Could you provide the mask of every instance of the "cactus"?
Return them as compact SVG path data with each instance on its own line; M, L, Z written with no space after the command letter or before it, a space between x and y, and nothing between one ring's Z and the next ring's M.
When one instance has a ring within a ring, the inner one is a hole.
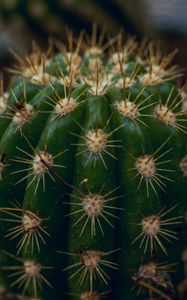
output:
M69 44L57 43L58 53L54 56L51 50L45 53L35 46L31 55L25 58L17 56L19 63L12 71L15 75L8 93L3 91L3 79L1 79L0 122L0 221L1 228L0 245L0 285L4 295L9 299L78 299L85 300L114 299L184 299L186 291L186 214L187 210L186 197L187 158L186 149L186 87L179 88L175 79L181 75L181 70L171 64L174 53L163 57L152 44L138 44L132 37L124 42L121 33L115 39L98 38L95 30L91 39L86 38L81 34L77 40L70 35Z

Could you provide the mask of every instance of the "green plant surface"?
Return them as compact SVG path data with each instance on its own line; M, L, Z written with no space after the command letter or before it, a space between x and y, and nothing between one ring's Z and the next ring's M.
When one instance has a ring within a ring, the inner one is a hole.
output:
M18 58L19 64L12 70L15 75L10 88L6 93L1 87L0 108L0 222L1 229L0 242L0 284L3 292L18 298L23 296L32 299L73 299L89 300L112 299L122 300L149 299L185 299L185 287L187 259L185 253L187 245L186 224L187 205L186 198L187 186L186 182L187 166L186 87L179 87L174 80L181 75L180 70L171 64L174 53L163 57L152 44L138 44L132 37L123 43L121 34L113 39L97 39L95 34L89 39L81 34L77 40L70 35L69 44L56 43L58 51L57 55L52 55L51 48L45 53L35 46L30 56Z

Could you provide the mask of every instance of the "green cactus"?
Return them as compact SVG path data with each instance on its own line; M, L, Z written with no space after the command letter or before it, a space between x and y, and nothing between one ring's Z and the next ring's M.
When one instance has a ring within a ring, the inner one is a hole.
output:
M187 154L186 125L186 87L179 88L173 80L181 75L177 67L171 64L174 53L164 57L151 45L138 45L134 39L130 39L123 44L121 34L116 38L103 41L103 36L98 39L94 33L91 40L82 36L75 41L70 34L69 45L57 43L58 53L53 57L51 49L45 54L35 46L33 53L25 58L18 57L19 63L13 70L16 75L8 92L4 93L1 83L0 114L0 206L1 244L0 285L5 296L5 288L9 297L31 297L31 299L75 299L88 300L111 299L184 299L187 261L185 253L187 246L186 225L187 204L186 199Z

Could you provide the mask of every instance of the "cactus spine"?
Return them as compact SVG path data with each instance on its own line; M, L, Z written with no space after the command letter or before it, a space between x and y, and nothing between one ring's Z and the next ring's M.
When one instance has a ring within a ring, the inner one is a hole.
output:
M146 47L130 39L123 44L121 35L105 43L94 35L91 41L85 41L82 34L78 40L70 39L69 47L57 42L59 53L53 56L43 53L35 47L34 52L25 59L19 58L21 64L13 70L17 74L8 93L1 91L0 106L0 179L1 191L0 195L1 233L1 287L9 292L25 295L34 299L71 299L98 300L103 298L128 299L178 299L186 291L180 283L184 279L183 262L186 268L185 252L186 248L186 178L187 174L186 141L186 113L185 109L186 91L175 84L174 79L181 74L177 67L171 65L173 54L164 57L150 45Z

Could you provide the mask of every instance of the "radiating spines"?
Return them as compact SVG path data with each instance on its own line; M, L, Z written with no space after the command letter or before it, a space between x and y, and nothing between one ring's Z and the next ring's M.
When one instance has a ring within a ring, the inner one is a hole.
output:
M70 113L75 110L78 105L76 99L75 99L72 97L66 97L64 98L59 100L57 104L55 106L55 112L58 117L61 117L65 115Z
M67 39L67 43L66 44L60 41L55 41L55 43L59 53L60 53L63 55L63 59L65 63L65 68L66 69L62 70L68 73L72 73L77 74L77 72L80 73L80 66L82 62L81 48L83 40L83 33L82 31L78 37L78 38L73 37L73 33L69 30L67 30L66 35Z
M27 174L18 181L15 183L17 184L25 180L29 179L28 186L27 184L27 189L33 184L35 184L34 194L36 194L37 190L39 186L40 182L42 182L43 190L44 192L46 187L45 180L45 176L48 175L54 181L56 180L54 174L54 169L57 168L65 168L65 166L58 164L55 163L55 159L64 154L68 149L61 151L61 152L54 155L48 152L47 148L47 144L46 143L44 149L40 150L38 149L34 149L28 139L24 136L29 146L33 153L28 152L18 147L16 148L26 157L18 156L11 160L28 166L27 168L24 168L17 171L12 172L12 174L16 174L24 172Z
M112 80L111 79L106 72L100 74L98 69L96 72L97 73L93 73L87 76L83 76L83 80L86 84L88 88L88 92L92 95L97 96L101 96L106 94L108 90L113 84Z
M15 131L20 130L21 134L22 132L22 128L25 124L30 122L31 121L33 116L36 115L37 112L35 108L29 101L27 94L26 84L24 82L20 85L20 89L21 93L18 97L13 89L10 89L10 94L9 92L6 96L4 95L0 97L0 117L11 120L15 125L16 128ZM12 98L13 100L10 104L8 100L9 94ZM2 112L1 110L2 107Z
M109 39L108 43L103 47L99 46L93 46L89 49L86 50L85 59L85 65L87 68L87 72L93 79L93 77L97 78L97 73L104 75L105 71L108 75L108 79L111 79L117 75L119 75L124 72L124 71L128 65L128 57L130 53L136 46L135 40L133 38L129 39L128 40L125 44L126 45L122 45L121 34L119 34L116 38L112 39ZM112 49L111 53L108 56L108 46L110 51ZM117 48L114 46L117 42L118 45ZM96 41L91 44L95 45ZM103 55L106 54L106 56Z
M5 251L6 254L15 260L15 262L13 266L1 266L0 269L4 270L9 272L8 277L11 278L12 282L10 286L10 288L15 287L21 290L23 294L27 293L31 295L33 297L37 297L39 293L44 287L46 285L51 288L53 287L43 274L46 270L51 270L54 268L50 266L45 266L41 264L37 260L28 258L28 259L24 258L20 258L9 253Z
M76 77L80 75L81 73L81 68L80 70L82 59L82 58L78 53L77 51L73 52L66 52L65 51L64 56L66 63L66 70L67 74L74 74Z
M15 112L13 117L13 121L17 124L18 124L18 128L24 125L35 113L34 107L31 104L27 103L23 100L16 108L15 106Z
M146 98L142 99L142 95L145 89L146 88L142 88L135 97L132 93L130 89L128 93L126 96L125 96L120 100L115 102L114 107L115 110L121 115L125 118L131 120L136 123L140 123L144 125L144 126L148 126L146 124L142 119L142 117L151 117L151 114L146 113L143 111L154 105L154 103L150 103L149 100L152 96L152 95L147 96Z
M112 39L107 42L109 43L105 43L105 32L104 28L100 34L98 34L98 31L97 24L94 23L92 29L92 34L91 38L87 36L86 35L85 43L83 43L83 50L85 54L85 57L90 58L102 57L102 56L104 52L115 40Z
M56 118L58 119L70 114L82 104L87 101L86 97L85 96L83 100L81 99L86 92L87 91L87 87L83 88L81 92L75 97L73 95L73 85L72 87L73 81L73 77L72 80L72 82L70 77L69 85L64 84L64 94L62 97L60 94L51 83L51 88L54 93L53 97L48 95L47 93L43 93L45 97L45 100L42 100L46 103L54 110L50 111L45 111L45 112L53 114L53 116L52 120ZM66 80L65 77L64 80Z
M122 89L133 87L133 86L136 82L137 81L137 77L140 67L138 64L135 64L133 69L131 73L129 74L125 74L125 70L124 67L122 67L120 72L120 76L114 80L115 84L115 86L121 90L124 90Z
M51 248L57 241L50 239L48 245L49 234L44 224L51 228L53 220L43 218L36 213L45 211L45 200L51 199L51 207L58 210L64 199L72 199L68 204L67 234L62 233L62 237L67 253L71 257L67 268L73 283L69 282L71 289L75 290L76 279L81 288L77 287L80 300L100 300L104 294L95 291L99 283L108 284L110 277L110 269L117 269L117 264L108 258L114 251L105 252L100 250L101 244L106 243L106 249L113 249L113 230L108 234L118 215L115 211L119 209L114 201L119 199L114 188L122 176L130 197L124 201L129 219L137 219L136 232L132 237L130 224L122 224L121 228L127 226L124 240L133 240L134 254L144 252L153 255L158 250L168 254L170 248L166 249L167 243L177 239L177 233L173 227L181 221L182 216L170 216L176 206L158 211L149 208L159 206L160 197L166 197L162 192L166 190L166 180L172 181L174 177L171 173L180 170L186 177L186 156L182 157L177 170L164 166L172 160L171 165L176 165L175 158L169 153L172 149L166 146L169 138L154 151L140 150L136 140L148 142L151 147L151 140L157 141L156 125L160 129L164 125L163 133L170 132L176 137L181 136L181 144L183 135L178 135L177 130L186 133L184 101L186 95L171 89L166 101L164 92L171 84L165 85L165 82L180 75L176 67L169 67L173 55L162 58L159 52L154 52L150 46L148 59L140 55L136 42L132 41L123 46L121 37L112 39L104 45L103 35L97 39L96 26L91 41L83 43L83 35L76 41L69 34L69 47L61 46L60 52L48 67L49 56L37 49L25 59L18 58L22 65L13 71L25 78L27 83L38 90L32 83L39 85L47 84L49 89L42 90L42 101L51 107L42 111L50 115L36 150L27 139L28 145L16 145L21 154L11 158L15 169L12 174L24 175L17 183L28 179L26 189L30 189L31 194L26 192L26 202L23 206L3 207L0 212L8 231L6 237L18 241L17 246L18 253L22 253L24 257L31 252L35 258L40 255L38 252L45 246ZM141 286L148 290L148 295L151 299L161 297L168 300L172 286L168 277L168 269L158 266L154 261L141 266L133 278L138 286ZM43 268L35 259L29 258L23 260L18 272L12 275L16 278L12 285L13 289L18 284L26 293L30 284L36 297L41 284L51 285L41 275ZM17 129L28 123L37 112L25 96L19 100L15 97L12 90L15 105L9 104L4 95L0 96L0 115L8 109L7 117L17 124ZM55 160L66 152L61 150L61 146L55 151L56 136L61 128L53 134L50 125L54 128L65 124L65 137L68 141L66 122L72 121L71 133L76 127L75 141L69 141L73 160L71 162L78 167L71 170L69 165L58 165ZM129 141L127 148L132 159L125 155L122 166L132 167L131 173L125 173L126 169L118 171L119 164L114 163L122 153L117 148L125 145ZM110 118L111 104L111 96L113 92L118 96L125 93L128 95L115 103L115 118ZM0 179L3 180L3 173L6 166L6 153L0 154ZM91 189L81 191L81 186L76 188L80 180L91 180ZM116 139L114 134L120 127L114 129L114 123L120 122L127 128ZM66 186L71 195L63 194L64 186L53 184L50 179L54 180L59 179ZM133 210L134 204L141 212L143 204L147 213L138 220L138 215ZM66 180L55 170L59 168L68 167ZM78 106L85 101L85 114L74 113ZM54 217L54 232L61 235L61 228L57 228L59 223ZM108 193L97 189L106 181ZM131 136L127 134L132 128L137 139L131 142ZM149 101L151 92L158 102ZM135 203L130 203L133 192L135 196ZM59 210L58 217L63 218L65 214ZM154 137L148 135L153 133L151 126L155 126ZM72 249L80 249L83 244L81 251L71 253ZM115 229L118 234L118 223L116 219ZM44 142L45 137L50 139L49 144ZM83 84L87 88L81 95ZM144 251L138 250L137 242ZM151 117L150 122L145 121L146 117ZM129 260L128 265L132 258L129 250ZM110 51L111 44L115 51ZM76 174L73 178L69 173ZM85 98L81 97L85 91ZM32 211L33 205L37 209ZM113 47L116 40L118 44ZM158 193L158 198L153 196ZM37 96L33 102L37 102ZM122 271L128 272L128 268ZM159 83L158 92L156 87ZM134 265L136 260L134 255Z
M74 74L75 78L79 78L82 76L81 72L86 66L87 71L96 73L96 70L102 61L101 56L104 49L102 49L103 40L103 36L97 41L96 33L97 29L94 24L93 29L93 35L90 44L90 38L87 42L85 38L83 39L84 34L82 31L77 39L74 38L72 32L68 32L67 36L68 40L68 46L60 42L56 42L58 50L62 53L65 66L62 67L64 75L70 74Z
M81 83L82 77L81 70L79 73L75 73L74 71L70 69L68 72L64 72L60 65L58 63L58 74L59 72L58 78L58 82L62 84L66 89L68 92L68 90L72 91L75 88Z
M180 95L179 93L175 94L175 88L173 87L170 91L169 95L167 97L166 102L163 102L163 100L161 96L159 98L158 104L154 107L153 112L153 116L158 120L164 124L168 126L184 133L187 133L187 127L186 125L187 119L184 112L181 107L182 105L182 99L180 99Z
M23 57L18 55L15 51L12 51L13 54L18 64L13 67L13 68L9 69L10 73L21 76L25 79L29 80L33 83L37 85L44 85L48 84L54 80L53 76L52 76L46 72L46 66L49 64L53 49L50 43L48 50L46 52L42 51L42 49L34 43L33 45L31 54L23 56Z
M156 195L158 195L157 190L157 188L162 189L160 190L165 191L166 186L165 181L173 181L173 179L169 177L170 176L166 174L174 173L176 171L174 170L164 166L166 163L166 165L172 161L169 158L165 159L163 158L174 148L170 148L164 151L163 150L163 149L170 139L172 137L170 137L166 140L165 140L163 144L152 153L144 153L143 155L136 157L129 153L131 157L135 162L135 163L134 167L130 168L129 171L137 172L136 173L134 177L135 178L140 177L139 182L137 188L138 189L140 188L144 181L146 188L148 198L150 194L150 187Z
M174 226L181 223L183 218L183 216L176 216L168 217L167 215L177 207L179 205L176 205L166 210L164 206L157 214L153 214L148 216L143 217L140 223L135 225L142 227L141 228L141 233L133 240L132 244L139 241L140 242L139 246L140 248L144 247L144 254L148 251L150 251L151 255L153 254L158 247L168 256L168 252L165 246L163 241L170 242L171 244L172 240L177 240L177 232L171 229L170 230L170 226ZM167 228L169 225L169 229Z
M90 58L88 62L88 66L89 72L90 74L94 74L94 73L96 74L99 70L99 72L102 71L103 66L103 62L102 62L101 58L97 57L99 58L95 57L97 58Z
M118 249L107 252L105 252L94 250L83 250L76 253L64 253L75 258L77 258L78 261L69 266L62 270L67 271L74 272L70 275L69 279L74 279L72 278L77 277L77 284L81 286L84 285L84 286L88 283L90 291L93 292L94 284L95 280L99 280L101 284L103 284L107 285L110 278L105 269L109 268L114 270L118 270L118 265L115 263L107 259L104 258L110 255L119 250L120 249Z
M9 110L6 114L5 112L5 117L11 119L14 124L16 125L16 129L15 131L19 130L21 133L22 135L22 127L26 124L30 122L31 122L32 118L37 114L37 112L35 108L32 104L30 104L27 98L27 94L25 82L22 87L23 91L22 97L20 97L18 98L15 93L14 90L11 90L10 92L14 100L14 104L8 105Z
M41 244L45 244L45 238L50 236L46 229L46 225L45 224L47 220L41 218L36 214L28 210L22 209L17 203L14 207L6 207L0 208L0 212L4 216L0 218L4 222L8 222L9 224L6 235L4 236L12 240L18 240L17 247L17 254L19 254L22 250L25 251L29 248L31 252L35 251L40 251Z
M130 38L125 45L121 46L118 50L119 51L112 52L109 58L108 62L109 66L111 63L111 69L110 71L113 76L125 76L126 71L128 71L129 63L133 63L136 64L135 62L129 61L129 56L134 54L133 53L133 52L137 45L134 39L132 38ZM136 65L135 68L137 67Z
M168 55L163 56L160 50L153 47L153 44L149 44L148 47L148 52L146 56L146 66L147 64L146 70L147 72L139 76L139 80L142 85L145 86L153 86L164 83L180 76L181 76L181 71L175 64L174 67L171 63L176 53L176 51L174 51ZM145 55L144 57L144 62L145 60Z
M85 163L85 168L91 160L93 160L93 164L95 168L98 158L102 163L105 169L107 169L107 165L105 161L105 155L109 156L113 159L117 159L117 157L112 153L111 153L110 149L114 149L122 146L118 144L120 142L119 141L112 138L114 132L118 130L119 128L123 126L123 125L108 132L108 128L111 117L110 115L110 117L105 124L104 128L100 128L97 124L92 126L92 128L88 129L83 128L81 124L77 122L77 124L82 130L83 135L79 135L72 133L80 138L80 142L74 145L78 145L80 149L84 149L76 153L76 157L82 154L83 153L88 153L88 157Z
M137 43L134 37L129 37L125 43L123 41L122 33L120 33L117 38L116 46L114 51L111 52L109 59L109 63L110 63L114 66L119 66L124 64L129 61L129 56L135 53L135 51L137 48Z
M80 232L80 236L82 236L85 230L88 230L87 227L90 227L90 232L91 238L99 234L100 231L103 236L107 233L103 229L103 222L105 222L114 229L113 219L118 218L116 215L116 211L121 209L117 205L109 203L118 200L122 196L114 196L113 193L119 188L116 188L106 193L103 193L104 184L98 193L92 192L89 188L87 193L80 192L76 195L71 195L75 201L74 203L72 199L71 206L73 211L68 214L68 216L75 216L75 221L73 224L72 228L78 225L83 224Z

